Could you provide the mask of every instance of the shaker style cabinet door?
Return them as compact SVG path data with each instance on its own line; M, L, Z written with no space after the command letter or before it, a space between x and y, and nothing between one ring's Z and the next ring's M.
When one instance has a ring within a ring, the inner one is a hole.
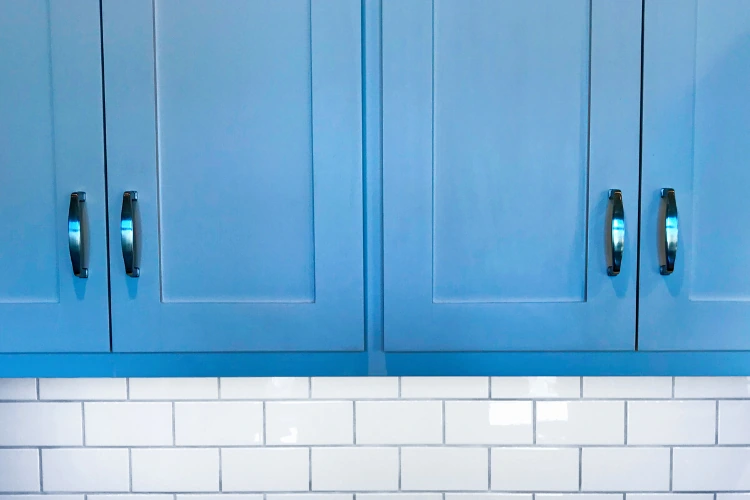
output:
M358 351L364 348L362 158L361 6L359 0L102 0L109 203L113 350L123 352L249 351Z
M0 352L97 352L110 350L106 234L106 214L99 5L98 0L0 0L0 195Z
M634 350L639 141L641 2L637 0L384 0L382 16L385 348L390 351ZM607 268L613 265L610 239L625 246L618 276L608 276ZM618 217L611 217L615 205L615 214L624 213L624 237ZM616 193L610 201L609 190L621 190L622 213Z
M639 350L750 350L750 240L748 198L750 191L750 2L743 0L646 0L644 15L643 144L639 313Z

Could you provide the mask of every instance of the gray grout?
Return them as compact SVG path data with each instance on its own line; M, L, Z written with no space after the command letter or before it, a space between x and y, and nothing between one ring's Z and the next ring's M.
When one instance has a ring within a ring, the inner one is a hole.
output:
M532 444L537 444L537 401L532 401Z
M262 442L263 446L266 446L267 442L267 436L266 438L267 431L267 427L266 423L267 419L266 414L267 410L266 409L266 401L262 401Z
M629 402L625 400L624 405L624 443L627 447L628 441L628 412Z
M402 451L401 447L398 447L398 491L402 491Z
M36 377L35 381L36 399L37 401L40 400L40 379Z
M718 445L719 443L719 409L720 411L719 404L719 400L716 401L715 418L715 444Z
M176 407L175 402L171 402L172 422L172 436L173 446L176 446Z
M582 456L583 448L579 448L578 461L579 461L578 468L578 475L579 473L578 482L578 492L582 491L583 469L583 463Z
M673 400L675 397L675 393L676 377L671 377L671 396Z
M353 421L353 426L352 431L353 435L353 439L352 441L354 445L357 445L357 401L352 401Z
M492 455L491 450L492 452L492 447L488 447L487 449L488 453L488 490L492 491Z
M312 484L313 480L312 467L312 447L309 447L308 450L308 491L312 491L313 490L313 486Z
M673 475L674 465L674 448L670 446L669 465L669 491L672 492L673 490L673 479L674 473Z
M128 448L128 469L129 487L129 491L132 492L133 490L133 477L132 456L132 450Z
M187 402L191 403L214 402L235 402L239 401L250 402L307 402L308 398L286 398L282 399L254 398L210 399L171 399L162 398L158 399L44 399L40 400L18 399L6 399L0 400L0 405L7 403L23 403L27 404L36 403L79 403L83 402L90 403L120 403L124 402L157 403ZM320 402L341 402L356 401L379 402L417 401L488 401L488 398L466 397L443 398L435 397L382 398L365 398L317 398L309 401ZM671 401L673 398L665 397L620 397L600 398L583 398L587 402L640 401ZM556 402L578 401L582 398L570 397L550 398L492 398L491 402L516 401ZM719 399L723 401L750 401L750 397L733 397L716 396L712 397L690 397L674 398L677 401L715 401Z
M42 455L42 448L38 449L38 458L39 480L40 492L44 492L43 476Z
M222 449L220 446L218 449L218 458L219 486L219 491L222 492L223 490L223 472L222 453Z
M441 408L442 414L441 419L442 417L442 443L446 445L446 425L447 427L446 418L446 403L444 399L442 402Z

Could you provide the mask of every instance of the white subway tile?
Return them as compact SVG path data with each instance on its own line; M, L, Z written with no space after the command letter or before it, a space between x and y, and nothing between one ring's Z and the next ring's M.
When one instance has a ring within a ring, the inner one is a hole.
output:
M214 378L130 378L129 383L129 399L134 400L201 400L218 399L218 379Z
M266 495L266 500L353 500L354 494L334 493L324 493L320 494L314 493L304 493L286 494L280 493L278 494L270 494Z
M222 479L223 491L289 491L307 491L309 487L309 450L305 448L224 448L222 452Z
M672 395L672 377L583 377L583 397L595 399L669 399Z
M442 401L380 401L378 402L356 402L356 444L437 444L442 443L443 426L442 421Z
M525 494L493 493L445 493L445 500L532 500L532 494Z
M140 449L132 449L132 487L134 492L213 492L219 490L219 450L210 448L201 449L197 448L174 448Z
M16 379L0 378L0 401L5 400L37 400L36 387L36 379L30 378Z
M0 403L0 446L58 446L79 445L83 443L82 432L83 428L81 403L54 403L25 402L21 403Z
M256 399L261 400L284 399L307 399L309 395L309 379L305 377L269 377L267 378L221 378L220 398L225 399Z
M582 452L582 490L603 492L612 491L626 492L631 491L645 491L656 492L669 490L670 460L670 450L666 448L622 448L584 448Z
M717 500L750 500L750 493L718 493L716 499ZM688 495L683 495L686 496Z
M552 398L567 399L580 397L580 385L581 379L577 377L491 377L492 389L491 398L496 399L548 399Z
M84 403L86 446L155 446L172 445L173 436L172 431L172 405L167 402L160 403L110 402L100 403Z
M442 500L443 495L439 493L422 493L401 492L397 493L374 493L356 494L356 500Z
M128 449L89 448L67 449L42 449L42 464L43 486L45 492L127 492L129 488L129 474Z
M175 433L177 446L196 445L200 446L211 445L262 445L263 425L263 403L256 402L223 401L221 402L175 402Z
M533 444L533 414L531 401L447 401L445 405L446 431L446 444Z
M392 491L398 489L399 466L398 448L360 447L341 447L339 448L312 448L312 489L319 491Z
M623 494L609 493L569 493L567 494L538 494L535 496L535 500L623 500Z
M266 403L266 445L302 445L325 444L352 444L354 437L353 410L353 402L349 401L309 401L305 402L272 402Z
M93 400L127 400L126 383L126 378L87 378L49 379L41 378L39 382L39 400L66 400L70 401Z
M86 500L173 500L173 495L169 494L137 494L129 493L127 494L88 494Z
M312 397L320 399L386 399L398 397L398 377L315 377L311 379L312 387Z
M563 492L568 491L578 491L579 483L579 450L575 448L493 448L491 458L491 470L492 480L491 489L496 490L521 491L534 491L538 492L551 491Z
M537 401L536 420L537 444L568 444L589 445L624 444L625 429L624 414L624 402L620 401Z
M482 398L487 398L489 392L488 385L490 380L486 377L405 377L401 379L401 398L424 399L460 399L465 398L469 399Z
M719 401L719 444L750 444L750 401Z
M675 377L675 398L746 398L750 397L750 377Z
M76 494L22 494L18 495L14 494L0 494L0 500L84 500L84 495L82 494L74 495Z
M713 500L713 494L691 493L628 493L625 500Z
M35 449L0 449L0 492L40 492L39 464L39 452Z
M715 443L716 410L714 401L630 401L628 405L628 444L647 445L711 444Z
M404 492L399 492L397 493L360 493L356 494L356 500L443 500L443 495L440 493L426 493Z
M689 448L675 448L673 460L673 491L705 491L709 492L720 491L745 491L750 490L750 448L738 447L693 447Z
M215 494L176 494L176 500L263 500L263 494L240 494L219 493Z
M450 447L442 448L429 447L425 448L402 448L401 453L401 490L471 491L488 490L488 463L489 457L487 449L481 448L466 448Z

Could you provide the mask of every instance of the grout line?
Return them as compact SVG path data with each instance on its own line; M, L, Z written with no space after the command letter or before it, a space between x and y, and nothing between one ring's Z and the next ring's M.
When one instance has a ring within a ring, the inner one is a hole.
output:
M220 400L222 399L221 382L221 377L217 377L217 381L218 399Z
M37 401L40 400L40 381L37 377L35 380L36 399Z
M128 448L128 466L129 488L129 492L133 492L133 477L132 456L132 449Z
M85 420L86 422L85 415L85 405L82 401L81 404L81 408L82 428L81 426L82 434L82 443L85 448L86 445L86 429Z
M491 399L492 378L491 376L490 376L488 377L487 378L487 399Z
M444 399L442 402L442 412L441 416L442 422L442 443L446 445L446 403Z
M674 448L670 447L670 453L669 457L670 461L669 468L669 491L672 492L673 490L673 481L674 459Z
M583 448L579 448L579 455L578 457L579 461L578 474L579 472L578 485L578 492L582 491L582 481L583 477L582 470L582 454Z
M107 490L94 492L86 491L55 491L44 492L41 496L54 495L66 496L75 495L103 495L110 496L135 497L174 495L163 491L153 491L135 492L130 496L128 492ZM313 491L301 490L277 490L270 494L277 496L287 495L298 497L303 497L334 494L350 495L355 494L353 490L319 490ZM360 495L393 495L398 498L408 499L408 495L419 495L424 494L437 495L441 492L434 490L407 490L400 496L398 490L369 490L356 492ZM563 497L586 497L594 495L623 495L618 491L607 490L585 491L582 496L575 491L560 492L552 490L543 492L544 495L551 495ZM689 495L724 494L739 494L746 495L750 494L750 489L740 490L720 490L716 492L707 492L703 490L690 490L675 492L676 496L680 497ZM670 497L669 492L662 490L638 490L627 492L632 495L657 495L665 498ZM40 496L40 492L19 491L3 491L2 497L10 496L17 497L36 497ZM180 496L210 496L220 493L216 491L179 491ZM241 491L224 492L224 496L251 495L263 495L263 490L245 490ZM531 495L530 490L495 490L493 494L503 495L507 494L520 495ZM454 490L449 491L456 494L487 495L482 490Z
M352 430L353 436L353 443L356 447L357 443L357 404L359 404L355 401L352 401L353 419L353 426Z
M402 448L398 446L398 491L402 491Z
M308 450L308 491L312 491L313 490L313 486L312 481L313 483L312 464L312 447L309 447Z
M488 447L487 449L488 453L488 491L491 491L492 487L492 456L491 452L492 448Z
M126 400L130 400L130 378L126 378L125 380L126 384Z
M583 377L579 377L580 380L579 385L579 399L583 398L584 394L584 382Z
M312 399L312 377L307 377L307 386L308 390L307 399Z
M537 401L532 401L532 444L537 444Z
M676 377L671 377L672 386L671 389L671 398L674 399L675 397L675 393Z
M624 443L626 447L628 443L628 418L629 402L625 400L624 405Z
M171 406L172 416L172 434L173 446L176 446L176 407L175 402L172 402Z
M43 476L42 457L42 450L40 447L38 450L38 457L39 465L38 463L39 475L39 480L40 492L44 492Z
M218 455L219 483L218 481L219 487L219 492L223 492L223 478L222 457L222 449L220 446L218 449Z
M262 404L262 438L261 438L263 446L267 446L267 440L266 433L267 435L266 422L266 401L263 401Z
M718 445L719 443L719 400L716 401L715 416L715 444Z
M400 377L397 377L398 381L398 391L397 395L398 399L401 399L402 397L402 377L398 376Z

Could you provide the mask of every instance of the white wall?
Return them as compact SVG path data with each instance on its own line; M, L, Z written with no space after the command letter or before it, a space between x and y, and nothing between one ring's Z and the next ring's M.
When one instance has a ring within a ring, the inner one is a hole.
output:
M217 493L233 500L285 500L377 500L533 500L595 500L670 500L750 500L750 494L736 496L731 492L750 492L750 378L476 378L461 378L65 379L0 379L0 500L90 500L213 500Z

